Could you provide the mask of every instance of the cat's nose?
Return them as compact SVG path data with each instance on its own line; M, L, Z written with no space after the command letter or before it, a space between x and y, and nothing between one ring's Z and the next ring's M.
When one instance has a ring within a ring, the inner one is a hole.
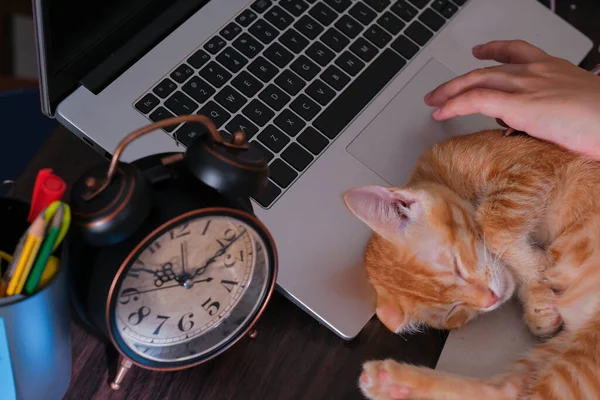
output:
M488 308L494 306L499 300L498 296L490 289L489 290L489 296L486 307L484 308Z

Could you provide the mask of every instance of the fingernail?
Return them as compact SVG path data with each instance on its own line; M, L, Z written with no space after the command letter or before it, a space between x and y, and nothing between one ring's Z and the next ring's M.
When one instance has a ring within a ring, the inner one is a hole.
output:
M472 50L475 52L476 51L480 50L483 46L484 45L479 44L481 45L478 45L474 46Z
M431 98L432 92L430 92L425 95L425 100L429 100L430 96Z
M432 114L434 118L435 117L438 117L441 112L440 108L438 108L434 110Z

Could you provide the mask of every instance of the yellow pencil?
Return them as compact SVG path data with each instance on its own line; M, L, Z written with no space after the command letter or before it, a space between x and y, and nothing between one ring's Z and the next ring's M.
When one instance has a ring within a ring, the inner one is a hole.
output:
M33 222L28 231L28 235L24 245L23 250L19 256L19 258L15 273L10 280L6 293L7 296L11 296L20 294L25 283L44 237L45 231L45 222L42 213L34 222Z

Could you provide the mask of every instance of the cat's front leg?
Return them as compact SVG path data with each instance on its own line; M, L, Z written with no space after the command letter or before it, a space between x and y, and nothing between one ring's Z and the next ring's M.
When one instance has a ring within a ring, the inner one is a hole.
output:
M427 368L398 363L392 360L366 362L363 366L363 372L359 380L359 386L363 394L370 400L479 400L483 399L490 400L516 400L518 395L517 389L512 384L493 384L487 381L463 377L440 372Z
M524 319L529 328L536 336L544 338L553 336L560 328L562 321L560 314L556 305L556 295L549 286L536 282L524 284L519 288L519 296L522 301L524 312Z

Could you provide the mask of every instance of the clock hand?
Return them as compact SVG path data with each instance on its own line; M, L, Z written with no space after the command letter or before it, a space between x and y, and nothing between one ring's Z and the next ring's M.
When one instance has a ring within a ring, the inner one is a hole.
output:
M186 242L184 240L181 244L181 257L182 269L182 273L185 274L186 272L186 263L185 250L184 246Z
M242 232L235 237L226 245L220 248L212 257L208 259L202 267L197 268L192 276L193 277L203 274L205 272L209 265L215 262L217 258L224 254L230 246L238 240L242 236L246 233L245 228Z
M135 294L140 294L147 293L155 291L177 287L181 287L181 285L180 284L176 284L174 285L157 287L157 288L148 289L143 291L139 291ZM192 281L195 283L207 282L211 282L213 279L212 277L209 277L205 278Z

